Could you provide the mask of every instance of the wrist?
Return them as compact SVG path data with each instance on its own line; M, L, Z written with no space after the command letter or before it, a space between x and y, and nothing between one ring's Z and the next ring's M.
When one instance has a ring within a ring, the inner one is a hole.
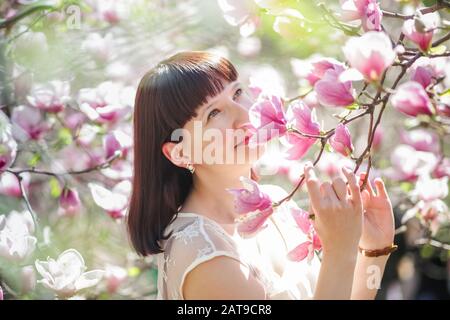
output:
M322 257L323 262L325 260L330 261L334 263L347 264L355 264L358 257L358 252L357 247L352 247L350 248L343 249L333 248L323 248L322 253Z

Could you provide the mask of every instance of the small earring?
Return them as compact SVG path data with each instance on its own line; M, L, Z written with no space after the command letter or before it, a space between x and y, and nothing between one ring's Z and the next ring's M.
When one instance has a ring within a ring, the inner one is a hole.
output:
M191 174L194 174L195 170L195 167L191 164L193 163L188 163L187 165L187 169L189 170Z

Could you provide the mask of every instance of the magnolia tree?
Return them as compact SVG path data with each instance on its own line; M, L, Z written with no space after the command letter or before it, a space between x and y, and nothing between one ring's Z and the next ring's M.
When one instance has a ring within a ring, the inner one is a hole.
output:
M342 60L322 56L292 61L301 81L301 95L290 99L260 92L256 103L250 108L250 120L259 144L278 137L287 146L283 159L301 161L310 148L316 146L313 164L323 168L331 176L340 172L339 166L349 167L356 173L362 171L360 183L364 198L375 193L370 181L377 176L383 176L390 180L394 190L397 183L401 188L403 195L394 199L403 212L398 233L406 230L409 220L417 219L423 228L415 244L426 244L443 249L445 260L449 248L448 241L449 211L445 200L448 195L449 160L446 155L450 121L448 105L450 54L445 44L450 37L446 12L450 7L450 2L417 3L398 12L383 8L379 1L342 0L339 7L331 9L324 2L316 5L323 14L323 20L313 21L286 1L219 1L228 23L240 26L240 32L246 34L258 26L258 13L275 17L273 28L279 34L292 40L326 24L342 31L348 38L342 46ZM262 228L274 209L293 197L303 184L304 176L297 166L293 179L297 181L291 192L284 199L273 201L268 194L263 193L255 182L246 179L243 189L231 190L235 195L237 211L241 214L238 230L248 237ZM383 136L382 124L384 112L392 107L401 119L395 125L405 127L399 130L400 140L391 154L391 166L378 166L373 162ZM320 241L310 223L311 215L305 211L292 210L292 214L299 227L307 236L307 241L300 244L289 253L291 260L300 261L321 249ZM364 135L366 140L360 151L356 151L349 126L365 118L369 119ZM315 112L317 106L344 111L336 115L337 121L329 129L322 126ZM338 155L324 166L319 162L328 151ZM288 163L279 161L281 172L289 174L291 170L283 168ZM389 20L399 20L401 28L394 28Z
M133 141L131 123L135 90L142 74L162 58L183 48L213 50L235 58L243 77L248 77L249 91L255 101L249 112L251 124L249 143L282 146L266 152L255 167L262 178L291 188L283 199L273 199L253 180L242 179L243 188L235 190L238 230L244 236L255 236L278 206L289 200L296 200L302 209L292 208L291 213L304 240L289 252L288 259L300 262L320 253L321 245L301 193L304 177L302 164L309 160L324 175L332 177L345 167L359 173L362 195L377 197L372 184L379 176L387 180L392 201L400 218L397 233L420 227L413 244L437 248L447 262L449 246L448 177L450 173L447 142L450 131L450 53L445 45L450 36L449 24L446 18L450 3L446 1L381 2L374 0L325 1L321 3L296 1L218 0L212 13L223 16L229 25L226 38L214 33L214 40L205 39L206 30L197 21L208 2L179 4L144 1L18 1L2 2L0 25L1 39L0 184L0 298L154 298L157 269L151 257L140 258L131 251L125 232L124 223L131 186ZM267 64L256 66L248 61L264 55L264 41L269 41L280 51L268 52L275 64L285 48L300 43L311 50L289 51L293 97L288 97L284 78L279 71Z

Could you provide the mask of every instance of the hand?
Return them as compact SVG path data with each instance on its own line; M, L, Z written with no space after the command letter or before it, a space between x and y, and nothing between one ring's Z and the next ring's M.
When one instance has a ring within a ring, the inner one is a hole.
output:
M366 184L366 189L362 191L362 195L364 211L362 234L359 244L361 248L370 250L377 249L381 249L390 245L393 243L395 232L395 224L391 202L387 193L384 183L380 178L376 178L374 182L376 189L376 194L374 191L369 180ZM360 173L360 186L365 179L366 173Z
M311 207L314 211L315 217L313 221L313 225L320 238L325 256L329 252L333 252L335 256L339 256L344 257L343 253L356 254L357 250L357 246L361 236L362 228L362 199L358 184L355 175L348 168L343 168L343 172L348 181L348 189L344 180L340 177L334 178L332 184L329 182L320 183L311 165L305 166L305 176ZM349 194L346 192L349 188Z

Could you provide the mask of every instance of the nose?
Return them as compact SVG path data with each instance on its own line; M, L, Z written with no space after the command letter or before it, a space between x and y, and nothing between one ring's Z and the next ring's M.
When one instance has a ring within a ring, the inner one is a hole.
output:
M233 101L232 100L231 111L233 115L233 122L232 127L235 129L245 129L249 122L249 116L248 112L251 106L245 103L240 103Z

